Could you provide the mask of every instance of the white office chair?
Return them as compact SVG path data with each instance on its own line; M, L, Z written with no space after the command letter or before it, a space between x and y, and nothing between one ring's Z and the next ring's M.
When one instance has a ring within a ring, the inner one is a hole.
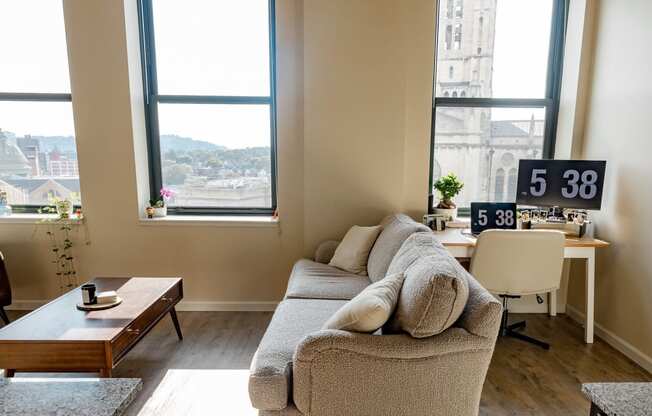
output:
M469 270L487 290L498 295L502 298L504 311L501 326L501 335L514 337L548 349L550 345L515 331L525 327L525 321L508 325L508 313L507 302L509 298L518 298L522 296L549 292L559 289L563 262L565 235L559 231L528 230L486 230L479 235Z

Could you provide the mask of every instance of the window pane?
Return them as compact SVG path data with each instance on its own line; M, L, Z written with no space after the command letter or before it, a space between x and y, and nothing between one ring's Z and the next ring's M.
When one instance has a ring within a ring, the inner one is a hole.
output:
M70 89L62 0L1 0L0 8L0 92L69 93Z
M515 202L518 163L520 159L536 159L542 157L544 136L545 112L544 108L465 108L437 107L435 125L433 182L443 175L455 173L465 184L461 194L455 199L458 206L469 207L471 202Z
M456 2L453 14L453 0L448 0L447 5L448 9L440 10L437 65L437 81L434 93L439 97L458 96L492 98L544 98L546 83L553 0L468 0Z
M68 198L76 204L81 204L76 147L74 133L71 102L0 102L0 190L7 192L9 205L45 205L51 203L52 198Z
M270 96L268 0L250 0L244 1L222 0L209 1L203 0L153 0L155 43L159 94L186 95L217 95Z
M265 105L169 104L158 104L163 184L174 191L175 195L169 203L170 206L204 207L272 208L271 191L270 107Z

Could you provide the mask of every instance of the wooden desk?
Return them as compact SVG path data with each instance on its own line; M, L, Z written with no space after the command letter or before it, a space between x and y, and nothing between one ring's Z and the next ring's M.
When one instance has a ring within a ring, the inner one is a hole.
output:
M585 287L586 293L586 310L585 339L586 343L593 343L594 337L594 309L595 267L595 253L596 249L609 246L609 243L596 239L567 238L564 253L564 257L568 259L582 259L586 260L586 283ZM462 233L463 230L458 228L450 228L441 232L434 232L438 239L451 253L455 258L471 258L475 247L476 241L474 237ZM556 292L550 292L549 297L549 312L551 316L556 316Z
M144 335L168 313L171 317L180 340L182 336L174 307L183 297L182 278L97 278L91 281L96 284L99 291L116 290L124 302L112 309L84 312L76 309L76 305L81 299L80 287L75 289L0 329L0 368L4 368L6 376L11 377L17 371L46 372L100 372L102 377L111 377L111 370Z

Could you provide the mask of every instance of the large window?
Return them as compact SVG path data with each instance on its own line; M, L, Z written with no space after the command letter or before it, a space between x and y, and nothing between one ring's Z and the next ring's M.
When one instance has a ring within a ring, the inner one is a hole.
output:
M76 204L80 204L79 178L72 110L62 0L2 0L0 7L0 190L5 192L15 212L34 212L40 207L51 204L55 198L68 199Z
M174 192L167 209L175 214L270 214L276 209L276 191L274 67L274 0L214 0L141 0L140 4L151 183L152 196L156 196L163 186Z
M430 189L439 176L454 172L466 185L456 200L459 207L467 209L472 201L514 201L516 194L516 173L520 158L553 158L561 78L566 14L566 0L466 0L454 3L456 9L451 13L452 1L440 0L439 12L433 108L433 123ZM437 204L437 195L431 195L431 208Z

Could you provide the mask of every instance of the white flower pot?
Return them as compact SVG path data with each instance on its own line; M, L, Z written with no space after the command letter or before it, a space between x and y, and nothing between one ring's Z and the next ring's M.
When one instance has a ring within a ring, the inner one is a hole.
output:
M155 208L154 207L154 212L153 217L157 218L166 217L167 215L167 206L163 206L165 207Z
M458 211L457 207L455 208L448 209L438 208L434 208L434 214L439 215L445 215L449 217L450 217L451 221L452 221L456 220L457 216L457 211Z

